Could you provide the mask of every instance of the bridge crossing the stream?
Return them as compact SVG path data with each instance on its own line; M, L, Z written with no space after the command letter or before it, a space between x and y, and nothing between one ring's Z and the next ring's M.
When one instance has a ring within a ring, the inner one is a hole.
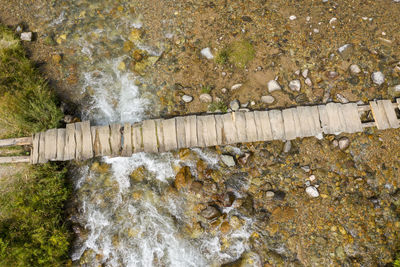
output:
M137 123L114 124L102 126L91 126L89 121L67 124L66 128L50 129L44 132L37 133L30 137L0 140L0 146L30 145L31 149L30 156L8 157L0 157L0 163L26 162L33 164L45 163L51 161L86 160L94 157L105 156L117 157L121 156L128 157L134 153L143 152L157 153L176 150L181 148L206 147L239 143L279 140L290 140L307 137L321 137L325 134L354 133L361 132L367 127L376 127L380 130L400 127L399 113L400 103L400 98L394 103L389 100L379 100L360 105L353 103L330 103L322 105L302 106L283 109L274 109L263 111L234 112L223 114L211 114L182 116L165 119L152 119ZM361 119L364 112L372 112L373 120L364 122Z

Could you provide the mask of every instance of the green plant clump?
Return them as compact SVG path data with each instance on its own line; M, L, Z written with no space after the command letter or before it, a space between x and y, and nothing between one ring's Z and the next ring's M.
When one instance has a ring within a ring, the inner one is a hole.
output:
M24 50L19 41L8 28L0 25L0 125L3 129L3 134L7 137L14 136L28 136L35 132L43 131L48 128L52 128L57 127L63 115L61 111L57 106L55 94L48 87L45 79L41 77L31 62L26 56Z
M69 198L70 190L65 181L66 169L60 168L54 164L45 164L45 165L30 168L26 176L20 175L16 177L14 182L7 191L0 196L0 266L55 266L66 262L71 237L66 225L63 222L63 212L64 202ZM27 182L25 177L29 177Z
M209 105L209 110L212 112L221 111L219 112L226 113L228 109L227 105L223 102L221 101L217 101L219 102L214 102Z
M204 94L209 94L211 92L212 88L210 85L205 85L201 87L201 93Z
M241 41L236 41L232 43L227 47L221 50L217 55L215 60L219 64L224 64L231 63L237 67L244 68L250 61L254 59L255 55L255 50L253 46L249 41L245 40L239 40Z

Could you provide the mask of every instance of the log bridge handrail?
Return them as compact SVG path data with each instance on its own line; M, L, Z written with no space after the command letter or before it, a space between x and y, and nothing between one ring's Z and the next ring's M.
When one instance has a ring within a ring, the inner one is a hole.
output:
M152 119L137 123L114 124L102 126L91 126L89 121L67 124L66 128L50 129L44 132L37 133L30 137L17 138L0 140L0 146L31 145L31 156L17 157L0 157L0 163L28 162L32 164L44 163L51 161L84 160L94 157L103 156L130 156L134 153L143 152L150 152L155 153L175 150L183 148L202 147L240 143L279 140L293 140L293 139L313 136L322 138L323 134L333 134L362 132L365 127L376 127L380 130L400 127L399 113L400 103L399 97L394 104L389 100L382 100L370 101L368 105L359 105L355 103L329 103L325 105L301 106L283 109L274 109L262 111L234 112L223 114L214 114L179 116L168 119ZM362 114L370 110L375 121L363 122L361 118Z

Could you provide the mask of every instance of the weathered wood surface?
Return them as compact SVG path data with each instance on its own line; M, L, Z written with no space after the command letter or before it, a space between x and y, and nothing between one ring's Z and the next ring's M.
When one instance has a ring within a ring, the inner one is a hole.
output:
M319 138L323 134L333 134L362 132L364 128L376 126L380 130L400 127L399 115L397 110L400 106L400 99L397 99L395 104L388 100L381 100L371 101L368 106L361 106L354 103L341 104L337 103L329 103L325 105L296 107L280 110L276 109L265 111L243 112L235 112L224 114L191 115L168 119L147 120L140 123L130 124L130 123L101 126L92 126L87 122L68 124L65 129L52 129L45 132L35 134L29 138L18 141L3 140L3 144L12 144L30 142L32 146L30 161L33 164L46 162L52 160L88 159L94 156L129 156L133 153L144 152L150 152L154 153L174 150L182 148L203 147L232 144L242 142L250 142L280 140L292 140L298 138L315 136ZM375 121L363 123L360 118L363 112L372 112Z
M31 156L13 156L9 157L0 157L0 164L13 163L32 163Z
M13 138L0 140L0 147L13 146L31 145L32 145L33 139L32 137L22 137L20 138Z

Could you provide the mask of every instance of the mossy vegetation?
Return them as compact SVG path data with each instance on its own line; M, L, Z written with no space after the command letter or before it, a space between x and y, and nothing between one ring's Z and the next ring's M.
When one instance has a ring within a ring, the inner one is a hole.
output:
M212 89L213 88L209 85L203 85L201 88L201 93L204 94L210 94L210 93Z
M255 50L253 46L249 41L245 40L240 40L232 43L218 53L215 60L219 64L225 64L230 63L239 68L244 68L250 61L254 59L255 54Z
M2 137L19 136L28 136L33 133L49 128L57 127L63 115L61 111L57 106L55 94L48 87L45 79L40 76L29 59L26 56L24 50L19 41L14 37L13 32L5 27L0 25L0 126L3 130Z
M0 266L64 266L68 259L68 252L71 239L71 234L66 224L64 211L65 201L69 198L71 190L66 181L66 169L60 165L50 163L39 166L18 167L19 173L15 174L10 174L5 185L0 186ZM28 136L35 132L58 126L63 114L57 106L56 98L54 94L26 56L24 50L19 41L9 29L0 25L0 137L7 137ZM13 147L5 149L4 153L14 153Z
M222 101L218 101L216 102L212 102L209 106L209 110L212 112L221 111L219 112L226 113L228 109L227 105L223 102Z

